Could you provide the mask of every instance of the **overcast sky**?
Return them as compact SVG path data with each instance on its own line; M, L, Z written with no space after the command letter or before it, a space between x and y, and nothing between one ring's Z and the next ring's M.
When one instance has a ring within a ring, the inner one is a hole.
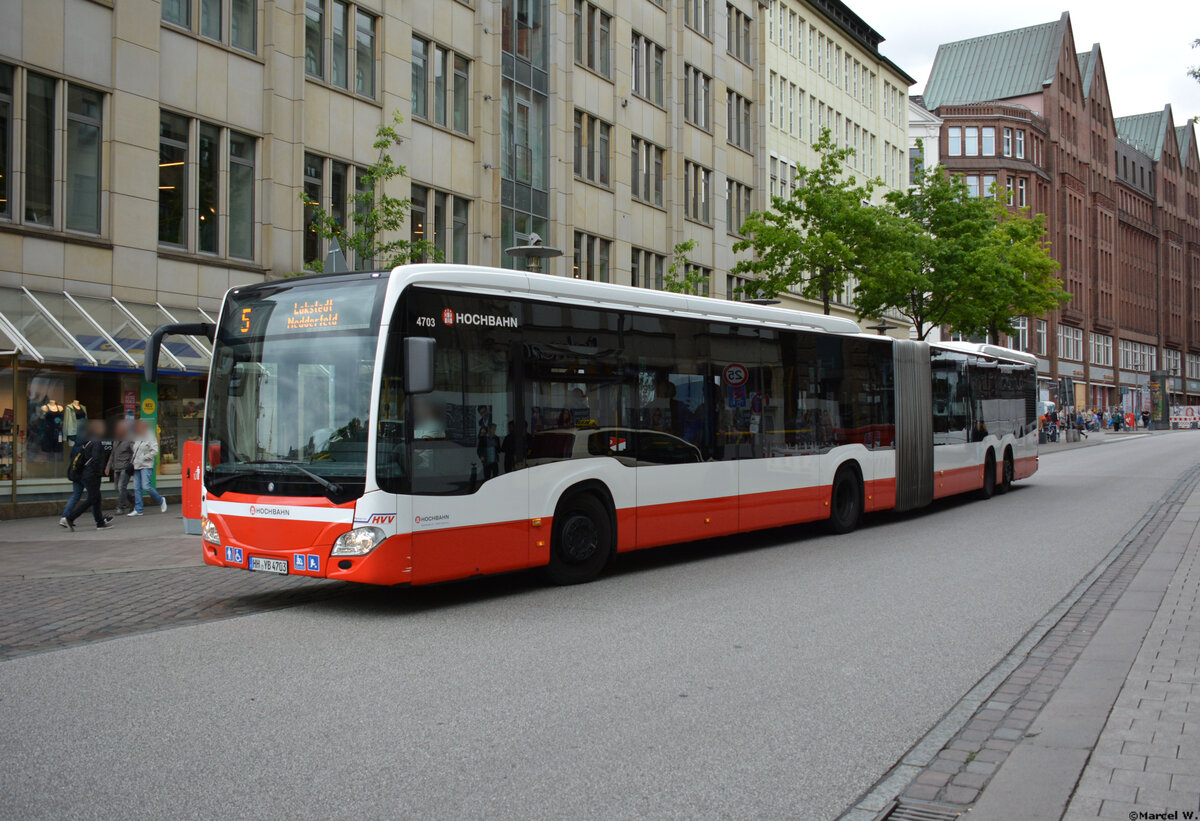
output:
M1187 68L1200 65L1200 49L1192 49L1189 44L1200 37L1200 0L1087 0L1070 5L1020 0L992 3L975 0L846 0L847 5L885 38L880 50L919 81L912 93L917 93L924 87L939 44L1056 20L1064 10L1070 11L1076 51L1087 51L1095 41L1101 45L1115 117L1161 109L1164 104L1171 102L1177 126L1200 112L1200 84L1185 74Z

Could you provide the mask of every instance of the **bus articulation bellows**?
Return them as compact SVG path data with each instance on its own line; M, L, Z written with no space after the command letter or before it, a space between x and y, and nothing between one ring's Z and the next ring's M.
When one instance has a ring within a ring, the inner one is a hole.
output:
M378 584L421 584L538 566L557 584L594 579L615 553L792 524L825 521L834 532L851 531L865 512L914 509L951 494L1002 492L1037 469L1036 358L986 344L936 344L866 335L849 319L507 270L447 265L412 265L384 272L305 277L233 289L226 295L217 326L164 326L153 335L146 359L146 379L154 381L160 340L169 333L206 334L215 342L204 421L203 548L207 564Z

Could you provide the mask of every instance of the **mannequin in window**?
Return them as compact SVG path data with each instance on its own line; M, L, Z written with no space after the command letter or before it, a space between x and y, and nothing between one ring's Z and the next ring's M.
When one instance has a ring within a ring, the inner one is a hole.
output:
M64 412L62 426L64 435L68 442L74 442L85 427L87 419L87 408L76 397L67 406Z
M64 406L59 403L53 397L38 409L42 415L42 448L45 453L58 453L62 451L63 431L63 421L65 410Z

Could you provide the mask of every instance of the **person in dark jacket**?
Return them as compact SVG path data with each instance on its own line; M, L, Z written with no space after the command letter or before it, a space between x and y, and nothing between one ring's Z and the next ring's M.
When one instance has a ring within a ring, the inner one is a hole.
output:
M67 462L67 477L72 483L72 493L65 506L58 523L60 527L68 528L67 518L83 497L84 487L79 474L74 473L73 468L76 459L82 452L88 437L85 425L74 440Z
M106 473L113 477L117 494L117 514L124 514L135 508L133 495L128 488L133 475L133 438L129 435L127 423L119 420L115 425L112 449Z
M90 508L98 530L112 527L112 518L103 516L102 507L101 482L106 473L112 447L111 442L104 438L104 423L99 420L91 420L87 427L88 440L82 452L84 462L81 473L81 480L87 497L66 518L67 527L71 530L75 531L75 521Z

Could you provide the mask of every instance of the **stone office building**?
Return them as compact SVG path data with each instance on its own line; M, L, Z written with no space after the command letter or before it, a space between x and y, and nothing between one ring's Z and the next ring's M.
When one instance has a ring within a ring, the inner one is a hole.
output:
M963 177L970 191L984 197L994 191L1012 203L1047 215L1049 236L1071 302L1052 316L1019 318L1014 345L1039 356L1043 397L1080 407L1123 405L1136 412L1148 401L1147 389L1152 371L1168 371L1173 404L1200 404L1200 199L1200 166L1192 123L1176 127L1169 107L1141 116L1114 118L1100 46L1076 52L1068 13L1057 21L940 46L923 99L927 108L941 118L939 153L944 166ZM1073 395L1057 396L1063 377L1072 380Z

